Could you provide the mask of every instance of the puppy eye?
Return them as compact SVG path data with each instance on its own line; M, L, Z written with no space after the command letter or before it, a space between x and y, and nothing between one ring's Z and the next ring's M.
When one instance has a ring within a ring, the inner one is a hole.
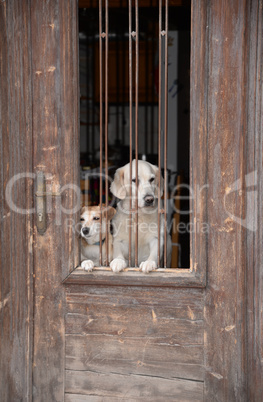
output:
M156 179L153 177L148 181L151 183Z
M80 218L80 221L84 221L85 219L84 218Z
M100 218L96 216L95 217L94 215L93 220L99 220Z

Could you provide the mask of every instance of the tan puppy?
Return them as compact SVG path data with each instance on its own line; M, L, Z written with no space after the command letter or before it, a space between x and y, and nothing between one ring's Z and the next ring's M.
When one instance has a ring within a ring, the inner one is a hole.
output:
M138 265L145 274L157 268L158 258L158 188L160 188L160 196L163 192L163 177L159 184L159 168L145 161L138 160ZM111 269L116 273L127 267L129 252L129 227L132 226L132 265L134 265L135 255L134 249L136 226L136 199L135 160L132 163L132 179L131 198L133 211L131 221L129 216L130 200L130 163L116 171L113 182L111 186L111 192L122 201L117 204L117 212L112 221L113 229L113 260L110 265ZM162 259L164 240L164 219L162 214L160 225L160 259ZM170 267L171 253L171 238L167 233L167 266Z
M102 225L100 219L100 206L83 207L81 211L81 229L80 233L82 238L81 239L81 267L87 271L91 271L94 266L100 266L100 231L102 235L102 265L106 265L106 231L108 226L106 220L106 209L103 204L102 215ZM112 259L112 243L113 243L111 234L108 231L108 257L109 263ZM116 212L116 210L109 206L108 209L108 223L112 219Z

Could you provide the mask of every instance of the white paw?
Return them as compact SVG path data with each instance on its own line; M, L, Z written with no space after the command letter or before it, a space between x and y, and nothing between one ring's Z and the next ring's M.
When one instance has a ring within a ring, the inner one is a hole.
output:
M83 262L82 260L81 267L82 268L87 271L92 271L93 267L94 269L94 264L92 260L84 260Z
M157 269L157 265L155 261L147 261L149 260L142 262L139 267L141 271L145 273L149 273L149 272L154 270Z
M120 258L115 258L110 264L110 266L113 272L117 273L124 269L127 265L124 259Z

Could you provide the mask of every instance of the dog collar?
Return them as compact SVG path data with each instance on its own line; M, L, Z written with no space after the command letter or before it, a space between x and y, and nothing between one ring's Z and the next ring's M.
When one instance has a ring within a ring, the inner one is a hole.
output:
M100 246L98 245L100 245L100 241L97 242L92 245ZM102 245L103 245L105 241L105 237L103 240L102 238Z

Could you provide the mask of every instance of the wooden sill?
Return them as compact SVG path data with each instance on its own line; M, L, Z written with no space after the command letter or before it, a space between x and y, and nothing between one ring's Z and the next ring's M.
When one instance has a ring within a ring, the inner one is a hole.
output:
M81 267L77 267L66 277L63 283L68 285L70 284L89 285L94 284L98 285L117 286L144 286L167 287L191 287L201 288L205 287L205 281L195 272L190 269L158 269L148 274L141 273L138 268L127 268L123 271L119 273L113 273L109 267L96 267L90 272L85 271Z

